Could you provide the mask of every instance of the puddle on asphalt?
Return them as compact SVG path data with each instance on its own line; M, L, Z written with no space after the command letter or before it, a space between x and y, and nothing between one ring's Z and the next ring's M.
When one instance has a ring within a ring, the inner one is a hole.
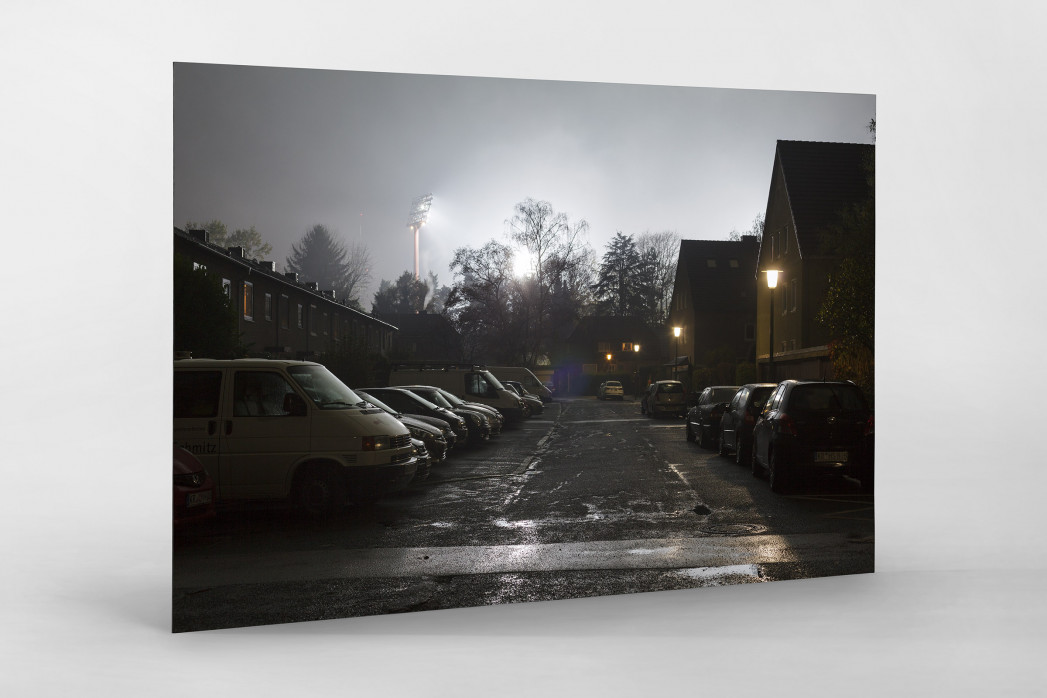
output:
M723 583L726 578L745 577L760 578L759 566L752 564L744 564L715 567L688 568L675 570L676 574L708 582Z

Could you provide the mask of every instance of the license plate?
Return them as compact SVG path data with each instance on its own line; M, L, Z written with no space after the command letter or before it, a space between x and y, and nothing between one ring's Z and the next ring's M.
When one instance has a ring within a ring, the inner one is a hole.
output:
M212 499L212 492L208 491L207 492L193 493L186 495L186 507L190 508L211 503Z
M831 451L829 452L815 452L814 459L817 462L848 462L848 451Z

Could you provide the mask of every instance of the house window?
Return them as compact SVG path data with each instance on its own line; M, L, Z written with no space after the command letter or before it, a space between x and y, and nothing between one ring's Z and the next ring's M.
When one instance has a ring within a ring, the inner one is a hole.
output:
M737 259L730 259L729 262L729 267L733 269L739 268L739 263Z
M309 305L309 314L308 318L310 335L316 336L317 332L317 307L314 305Z
M287 295L281 294L279 301L279 317L280 327L283 329L289 329L289 299Z
M792 311L796 313L798 304L797 298L798 296L798 283L796 278L791 279L788 287L790 299L789 305Z
M205 271L205 273L207 269L206 265L201 264L194 262L193 263L193 270L196 271L200 270L201 271Z
M232 302L231 293L231 280L223 278L222 281L222 288L225 295L228 301Z
M706 260L707 266L707 268L716 268L717 264L716 260L711 258L710 258Z
M329 334L328 327L328 313L324 312L322 315L322 332L325 336Z
M612 352L612 346L610 342L598 342L598 351L602 353Z
M253 288L253 284L245 281L243 284L243 318L248 321L253 321L254 305Z
M620 351L625 352L629 352L633 351L633 342L622 342Z
M304 329L304 310L303 305L299 303L297 306L297 329Z
M755 328L754 324L750 323L746 323L744 330L744 336L746 341L755 341Z
M269 293L265 293L264 300L264 315L266 321L272 321L272 295Z

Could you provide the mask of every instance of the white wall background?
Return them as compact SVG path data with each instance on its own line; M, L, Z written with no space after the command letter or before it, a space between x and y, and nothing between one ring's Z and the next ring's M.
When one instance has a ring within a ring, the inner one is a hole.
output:
M1035 3L889 2L718 3L533 0L508 6L476 0L263 3L234 2L7 3L0 10L0 53L3 57L0 145L5 257L0 418L3 440L0 691L8 695L362 694L495 695L631 695L672 691L872 695L928 693L1026 695L1042 688L1045 608L1040 593L1047 552L1038 531L1047 479L1040 451L1045 360L1040 274L1047 248L1040 223L1047 159L1044 31L1047 9ZM170 490L152 474L168 443L172 67L176 61L744 88L876 93L878 217L877 571L873 576L324 622L170 636L170 546L165 516Z

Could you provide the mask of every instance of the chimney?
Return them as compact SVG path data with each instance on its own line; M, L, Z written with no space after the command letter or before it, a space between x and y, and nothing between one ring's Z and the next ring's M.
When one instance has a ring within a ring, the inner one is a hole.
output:
M230 256L239 259L243 259L245 255L245 249L241 246L234 246L229 248L228 246L227 251Z
M313 291L317 291L318 289L318 282L312 281L310 281L305 283L306 288L307 288Z
M298 283L298 274L295 272L285 272L284 274L285 278L294 283Z
M263 269L270 272L276 272L276 265L275 261L258 261L258 266Z
M187 234L193 238L201 242L205 243L209 243L209 233L205 230L186 230Z
M336 299L336 293L334 289L325 289L321 291L321 294L332 299Z

